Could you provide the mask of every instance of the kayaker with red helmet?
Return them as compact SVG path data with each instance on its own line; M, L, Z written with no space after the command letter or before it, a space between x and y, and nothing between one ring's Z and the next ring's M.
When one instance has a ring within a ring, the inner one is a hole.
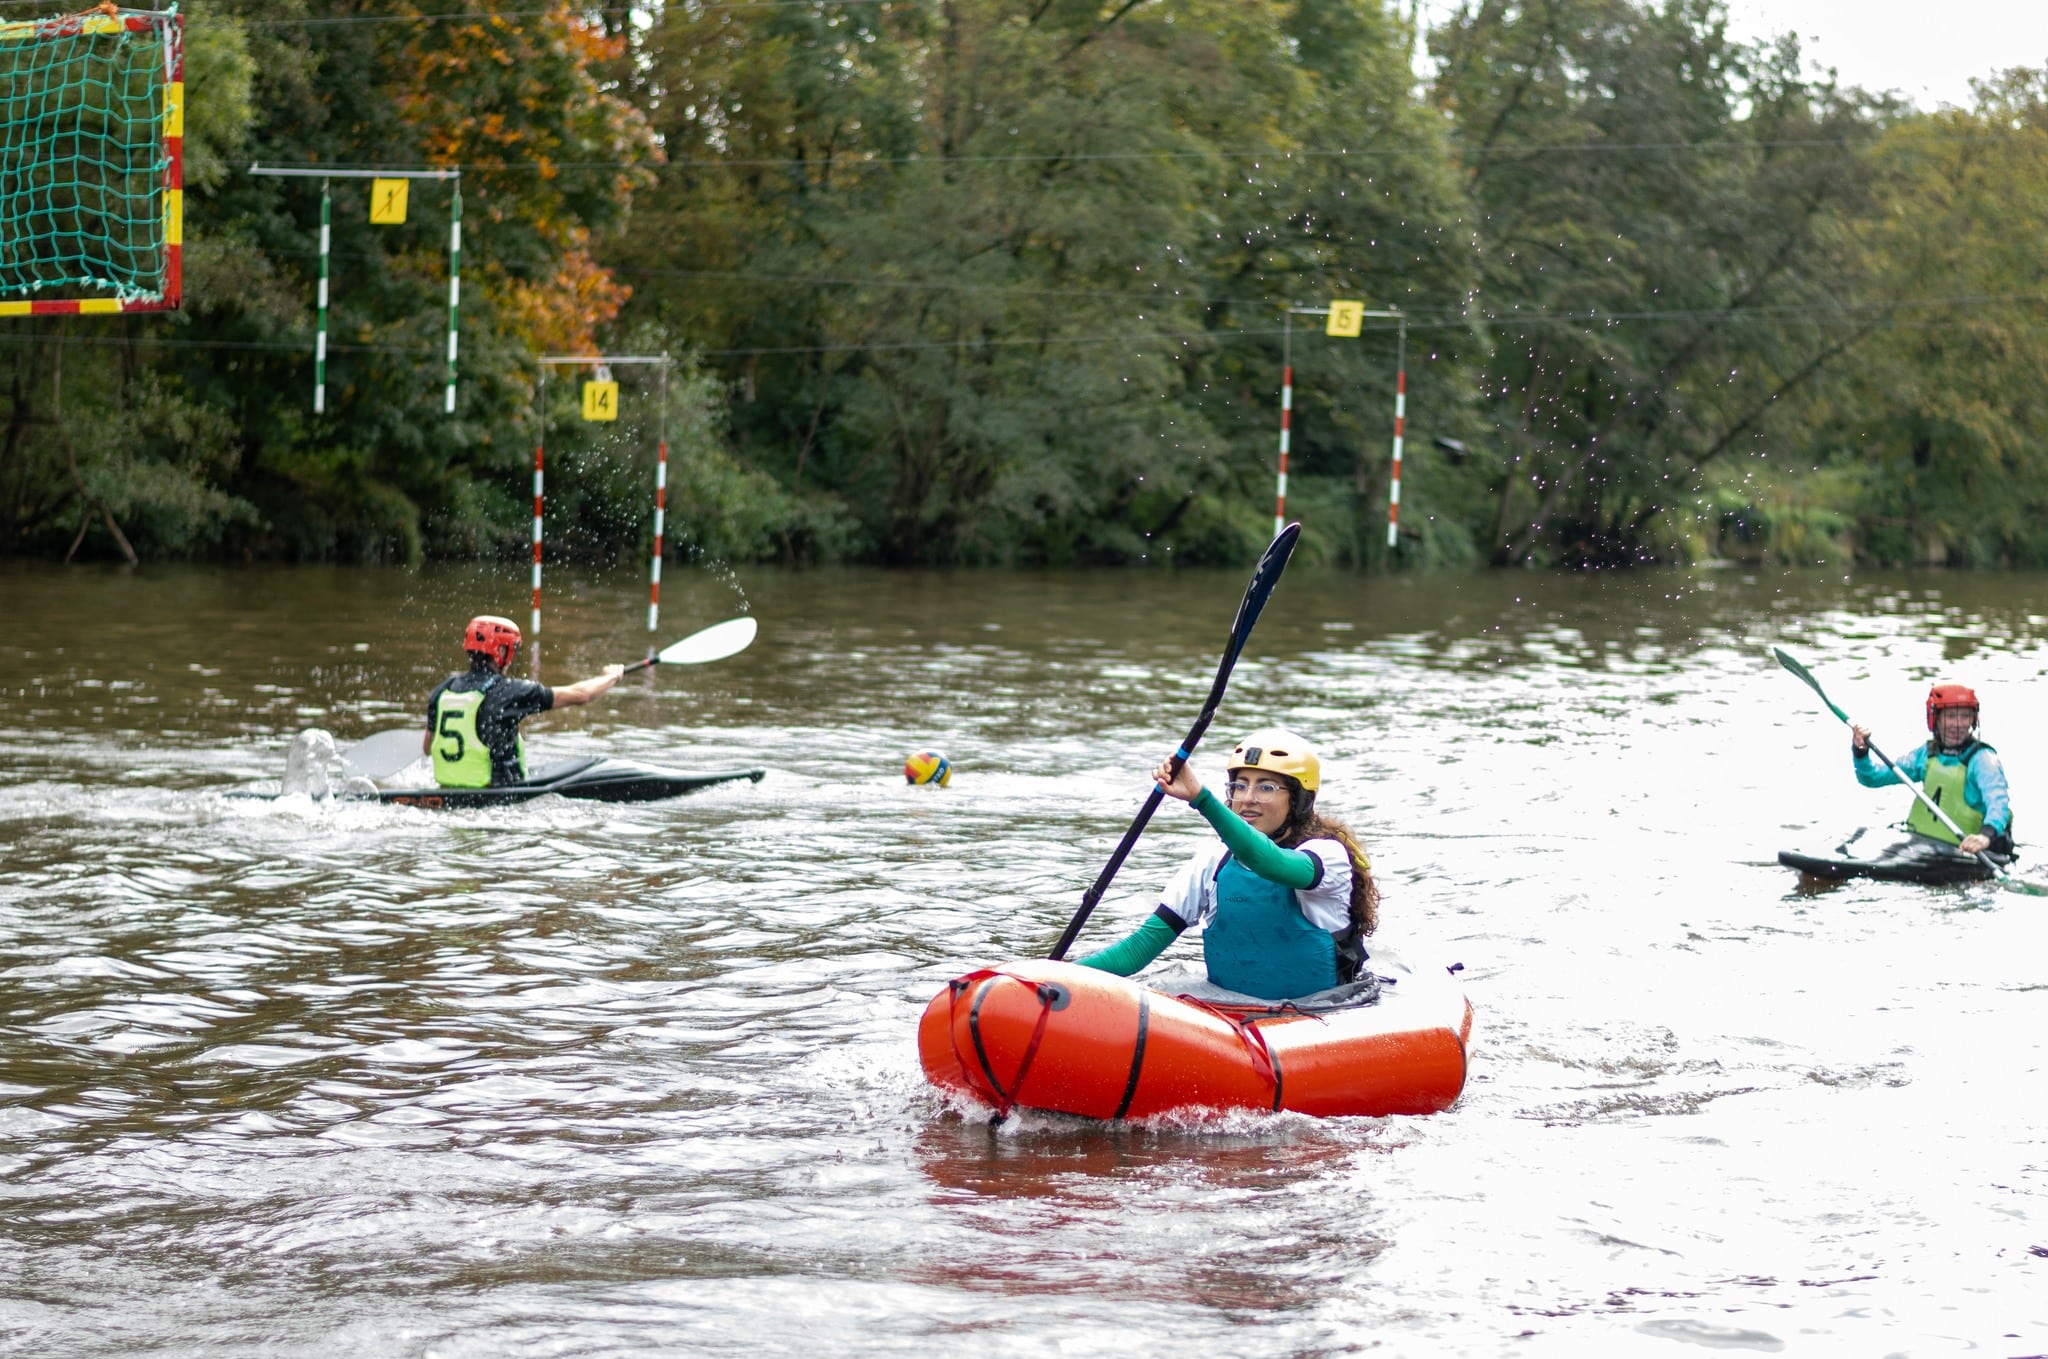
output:
M1988 849L2010 854L2012 820L2007 782L1998 753L1978 738L1979 701L1973 690L1960 684L1943 683L1932 687L1924 705L1930 741L1897 762L1897 772L1877 766L1870 755L1870 731L1852 724L1852 754L1858 782L1867 787L1885 787L1909 779L1920 784L1928 799L1938 805L1964 833L1961 840L1916 798L1906 822L1910 830L1958 846L1971 855Z
M1080 964L1128 977L1148 965L1183 931L1199 924L1209 980L1217 986L1269 1000L1312 994L1354 979L1364 958L1363 938L1376 928L1378 895L1365 854L1348 828L1314 810L1320 783L1320 760L1311 745L1296 733L1275 728L1250 733L1230 754L1225 801L1206 789L1186 764L1177 773L1164 761L1152 774L1166 794L1192 805L1216 831L1221 842L1198 850L1170 882L1151 918L1123 941L1079 959Z
M507 618L485 615L470 619L462 642L470 663L467 671L450 677L432 691L427 707L428 720L421 751L432 756L436 781L443 787L481 787L519 783L526 777L523 745L517 729L523 719L555 707L587 704L615 686L624 670L619 664L608 665L602 673L572 685L554 688L505 674L523 638L518 626Z

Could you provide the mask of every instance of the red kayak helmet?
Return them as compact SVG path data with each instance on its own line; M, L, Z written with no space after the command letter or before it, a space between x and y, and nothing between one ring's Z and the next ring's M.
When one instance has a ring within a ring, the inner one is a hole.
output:
M1926 700L1926 718L1928 731L1935 732L1938 715L1942 710L1952 708L1967 708L1975 714L1980 706L1976 694L1969 687L1957 684L1939 684L1932 687Z
M518 626L510 620L499 616L484 615L472 618L465 629L464 651L486 656L501 669L508 667L514 654L522 641L522 635Z

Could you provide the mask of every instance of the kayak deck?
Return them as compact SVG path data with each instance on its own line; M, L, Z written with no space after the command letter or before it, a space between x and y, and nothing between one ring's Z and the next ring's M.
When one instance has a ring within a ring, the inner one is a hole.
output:
M1935 885L1980 881L1994 877L1994 870L1977 858L1946 842L1911 832L1888 827L1857 829L1829 854L1811 854L1780 850L1777 862L1809 877L1826 881L1861 879ZM2000 865L2009 864L2015 856L1992 854L1988 857Z
M647 802L671 799L723 783L745 780L759 783L766 771L758 768L711 771L682 771L592 756L543 768L521 783L480 788L451 788L437 787L380 789L375 795L355 795L387 804L436 809L452 809L511 804L551 795L578 800L613 802Z
M599 756L563 762L544 767L520 783L479 788L445 788L432 785L373 789L360 779L353 790L334 792L332 801L373 802L438 810L518 804L551 795L576 800L635 803L669 800L721 784L740 781L760 782L766 771L760 767L706 771L685 771ZM235 790L224 795L236 799L275 800L285 794Z

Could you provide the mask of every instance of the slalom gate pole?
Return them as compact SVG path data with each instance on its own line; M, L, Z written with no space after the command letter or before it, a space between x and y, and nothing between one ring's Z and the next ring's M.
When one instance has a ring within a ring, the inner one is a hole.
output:
M1292 393L1291 340L1291 314L1284 313L1283 330L1283 384L1276 487L1276 506L1274 522L1274 534L1277 538L1286 525L1285 506L1291 427Z
M451 204L451 224L449 254L449 300L446 377L444 412L453 415L456 406L460 277L461 221L462 203L459 178L454 181Z
M544 445L547 414L546 397L546 369L542 368L539 385L539 424L534 455L531 594L531 633L537 643L541 628L541 599L544 485ZM538 657L537 645L530 654Z
M1397 377L1391 472L1387 546L1392 549L1397 546L1404 434L1405 430L1405 316L1399 323L1397 346Z
M668 446L666 424L669 365L664 363L661 369L659 389L658 442L653 539L650 574L650 599L648 615L650 658L655 655L653 637L658 625L660 581L664 551L665 503L668 464Z
M329 267L331 236L331 193L328 181L323 178L320 221L315 360L315 387L313 407L315 414L324 413L325 374L329 299Z

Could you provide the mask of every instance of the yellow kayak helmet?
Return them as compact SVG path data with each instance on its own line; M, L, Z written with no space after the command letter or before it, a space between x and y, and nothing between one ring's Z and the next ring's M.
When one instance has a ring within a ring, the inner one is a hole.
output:
M1297 733L1281 728L1266 728L1249 733L1240 740L1232 752L1227 765L1227 770L1254 769L1281 774L1295 779L1304 791L1314 794L1320 787L1320 761L1312 745Z

